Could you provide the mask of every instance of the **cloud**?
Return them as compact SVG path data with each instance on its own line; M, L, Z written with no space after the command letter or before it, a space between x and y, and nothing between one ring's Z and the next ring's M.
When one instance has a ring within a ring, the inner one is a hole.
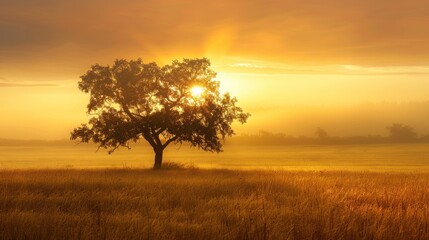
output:
M129 59L141 57L146 61L156 61L162 64L185 57L209 57L213 64L221 66L219 70L239 74L335 74L360 75L428 74L425 69L429 64L429 16L425 10L429 7L429 2L420 0L399 1L343 0L318 1L279 0L263 1L256 0L218 1L179 0L115 1L90 0L86 1L46 0L3 0L0 11L0 71L3 76L16 80L32 79L35 83L58 79L75 79L94 63L109 64L116 58L125 58ZM240 56L239 60L225 60L224 56ZM252 63L248 59L258 59Z
M53 87L58 85L52 84L25 84L9 83L1 83L0 81L0 87Z
M393 1L352 0L348 1L338 0L322 1L274 0L270 1L246 0L231 1L221 0L212 2L193 0L134 1L126 0L121 2L96 0L84 1L70 1L28 0L26 1L5 1L0 11L0 28L3 34L0 40L1 60L6 63L11 59L37 59L43 61L51 61L55 59L63 64L75 64L76 60L84 61L89 58L111 61L113 57L131 57L140 56L152 58L193 55L197 56L223 54L260 58L284 62L291 64L332 65L348 64L359 65L424 65L429 63L426 57L429 53L429 16L426 10L429 6L429 2L421 0Z
M216 66L219 70L232 73L241 74L281 75L294 74L319 74L352 75L429 75L429 66L376 66L354 65L304 65L300 66L296 65L285 64L281 62L273 62L250 59L245 59L237 57L229 57L221 62L229 62L229 64L219 65Z
M43 83L25 82L12 82L6 79L7 78L0 77L0 88L11 87L53 87L58 86L57 84L47 83Z

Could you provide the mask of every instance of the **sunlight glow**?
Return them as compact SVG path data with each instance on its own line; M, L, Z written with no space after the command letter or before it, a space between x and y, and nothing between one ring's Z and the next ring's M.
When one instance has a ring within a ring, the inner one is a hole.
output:
M202 87L198 86L195 86L191 88L191 93L193 97L199 97L203 94L204 90Z

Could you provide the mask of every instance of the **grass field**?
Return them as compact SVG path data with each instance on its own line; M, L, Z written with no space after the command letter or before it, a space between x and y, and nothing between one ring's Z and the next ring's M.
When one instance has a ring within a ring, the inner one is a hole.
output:
M351 145L329 146L225 146L225 151L219 154L209 153L184 146L171 146L167 149L163 157L168 161L191 164L201 168L255 169L288 170L347 170L370 171L424 171L429 172L429 144L376 144L374 145ZM74 145L68 146L36 146L0 147L0 169L71 168L122 168L126 167L137 168L147 168L153 165L154 152L147 146L136 145L131 150L121 149L111 155L102 150L96 152L95 145Z
M158 171L141 169L152 165L153 157L150 149L137 147L130 151L123 150L110 155L87 146L57 147L0 147L0 239L429 239L429 144L410 144L404 145L293 146L253 147L239 146L227 147L223 154L212 154L185 148L172 147L165 155L166 159L197 166L193 168L174 168Z
M0 172L0 239L429 239L429 173L381 173L334 171L258 171L179 169L158 171L117 169L113 170L24 170L4 171Z

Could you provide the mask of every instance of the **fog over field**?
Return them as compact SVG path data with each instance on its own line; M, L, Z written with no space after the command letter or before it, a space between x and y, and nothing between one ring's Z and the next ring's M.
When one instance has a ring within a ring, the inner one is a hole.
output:
M175 162L199 168L257 169L322 171L329 170L372 171L378 172L393 171L409 171L414 172L429 171L429 144L423 143L421 144L383 144L367 145L285 146L265 146L227 145L222 153L209 153L186 146L172 146L163 154L166 162ZM110 155L103 150L96 151L96 145L45 146L30 146L0 146L0 169L43 169L48 168L52 169L59 168L75 169L90 168L150 168L153 163L154 154L152 149L146 145L134 145L131 150L121 149Z
M202 1L198 0L0 0L0 240L113 239L233 239L238 240L317 239L378 240L393 239L429 239L429 0L423 0L233 0Z

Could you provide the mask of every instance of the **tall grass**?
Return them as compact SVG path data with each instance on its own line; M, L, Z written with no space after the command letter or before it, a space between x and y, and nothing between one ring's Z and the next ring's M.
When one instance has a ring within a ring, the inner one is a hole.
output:
M0 239L429 239L429 174L349 172L249 171L178 169L159 171L123 169L119 170L25 170L0 172Z

